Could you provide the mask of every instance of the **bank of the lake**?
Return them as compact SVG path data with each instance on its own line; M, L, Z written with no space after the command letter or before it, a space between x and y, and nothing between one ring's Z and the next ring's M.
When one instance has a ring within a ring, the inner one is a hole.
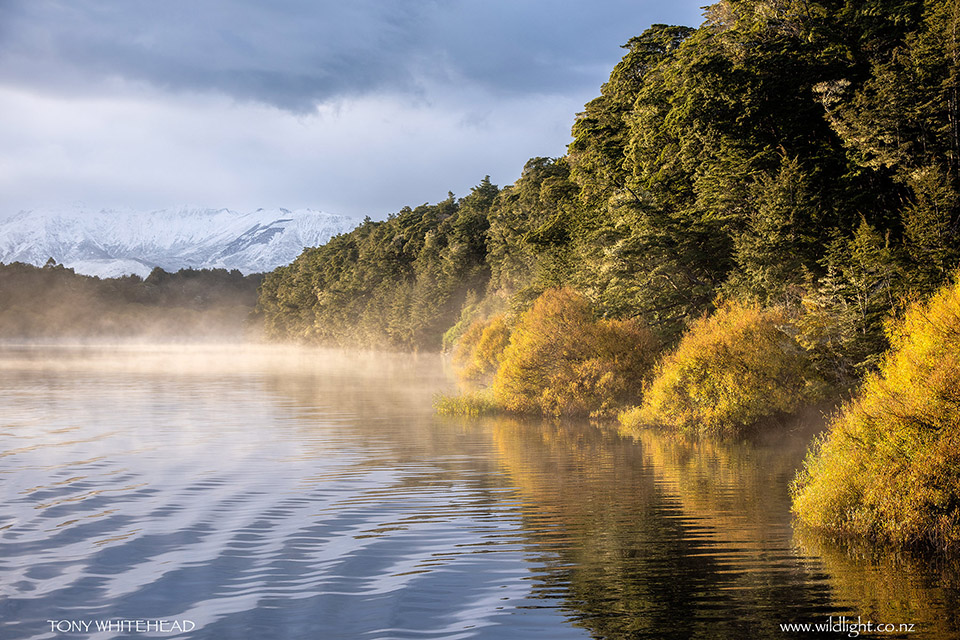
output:
M445 349L463 361L464 374L490 390L439 402L440 411L476 415L497 411L556 416L619 417L625 428L637 431L653 426L708 437L742 437L812 404L871 394L870 382L892 347L890 328L909 308L955 282L960 259L960 18L955 0L921 0L889 6L869 0L795 4L763 0L726 0L707 7L700 26L654 25L623 43L624 54L595 98L570 117L572 140L563 157L531 157L513 183L501 186L484 177L466 194L398 211L309 250L264 278L257 305L268 337L314 344L422 351ZM897 495L867 495L870 504L910 501L903 497L925 495L925 504L877 517L857 499L827 499L826 487L804 477L802 495L821 494L823 515L804 519L835 532L908 544L940 544L960 535L960 496L951 471L955 446L933 428L896 430L836 454L837 467L868 456L877 445L912 479L908 486L882 482L885 474L870 464L849 474L873 475L875 486L899 487ZM928 394L928 403L908 416L930 425L950 423L952 397ZM904 397L925 394L921 376ZM882 427L884 416L856 436Z

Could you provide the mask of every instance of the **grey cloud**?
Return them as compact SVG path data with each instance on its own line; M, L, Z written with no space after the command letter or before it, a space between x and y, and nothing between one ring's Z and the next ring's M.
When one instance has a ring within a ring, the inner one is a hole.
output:
M595 67L608 68L619 54L615 47L653 22L698 23L699 12L694 3L665 5L654 0L606 0L593 2L562 0L277 0L136 0L55 2L44 0L8 0L0 3L0 82L52 92L97 92L111 82L144 83L162 90L216 92L297 112L310 111L316 103L370 93L423 94L427 86L470 83L495 94L548 93L597 84Z
M145 83L161 89L196 91L215 90L240 99L250 99L294 110L309 109L315 101L379 89L407 91L413 82L403 60L382 52L403 49L411 30L406 23L416 15L398 9L400 3L271 1L266 3L248 0L200 2L138 0L115 2L81 0L65 3L30 0L13 0L2 6L0 42L0 77L9 82L57 91L102 90L102 84L116 79Z

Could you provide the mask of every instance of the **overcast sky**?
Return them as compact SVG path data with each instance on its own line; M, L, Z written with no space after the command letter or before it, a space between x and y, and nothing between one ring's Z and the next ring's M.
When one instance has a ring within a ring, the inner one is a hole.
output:
M563 155L575 113L595 95L624 51L619 46L654 23L700 25L702 0L0 0L0 217L25 209L69 206L155 208L186 204L247 210L263 207L310 208L380 219L404 206L443 200L448 190L463 196L487 174L500 186L514 182L528 157Z

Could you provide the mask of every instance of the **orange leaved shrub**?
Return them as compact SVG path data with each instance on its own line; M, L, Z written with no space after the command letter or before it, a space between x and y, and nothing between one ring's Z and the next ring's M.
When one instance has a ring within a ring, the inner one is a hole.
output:
M632 320L597 319L588 300L570 287L545 291L520 318L503 353L492 387L495 401L506 410L549 415L610 415L620 408L638 399L644 377L651 368L656 352L655 340L650 332Z

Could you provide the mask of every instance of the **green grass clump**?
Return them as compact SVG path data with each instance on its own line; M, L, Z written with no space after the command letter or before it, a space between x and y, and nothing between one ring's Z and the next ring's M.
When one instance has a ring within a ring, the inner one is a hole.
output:
M617 413L617 420L625 434L635 433L641 430L645 426L649 426L649 424L644 422L644 414L641 406L630 406Z
M439 415L476 417L498 413L500 409L486 389L475 392L470 392L455 396L439 395L434 402L434 408Z
M804 351L786 329L790 324L786 312L779 308L763 308L735 303L727 303L710 316L696 321L685 334L676 349L661 361L652 382L645 390L642 405L620 413L621 425L628 430L657 425L689 433L708 433L729 436L739 435L765 418L792 412L819 396L821 386L811 371Z
M960 549L960 335L960 282L946 287L926 303L910 305L903 320L889 329L891 346L878 372L866 379L857 398L847 405L832 423L827 435L816 443L792 487L794 513L801 524L836 534L911 546L925 546L945 550Z

